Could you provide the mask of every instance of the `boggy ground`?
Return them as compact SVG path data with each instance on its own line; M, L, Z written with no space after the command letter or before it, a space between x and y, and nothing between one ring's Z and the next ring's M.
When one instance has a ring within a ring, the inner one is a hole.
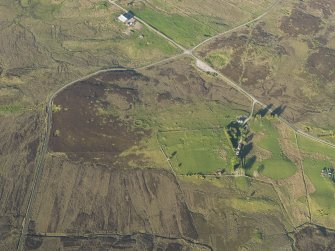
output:
M112 235L93 237L78 237L74 236L54 237L43 237L34 235L30 235L26 246L26 250L48 250L53 249L62 250L75 250L79 248L87 250L96 250L105 251L110 250L121 251L146 250L169 251L203 251L210 250L210 247L185 240L180 240L173 238L169 238L147 234L133 234L131 235Z
M1 133L0 138L0 222L0 250L14 250L19 236L21 225L29 199L29 192L32 186L31 182L35 168L35 158L38 152L39 138L40 135L37 133L40 129L42 122L40 117L32 112L28 112L15 117L7 117L1 118L0 129Z
M50 140L50 151L67 153L73 159L86 158L96 158L108 160L110 164L121 166L126 166L131 157L127 158L123 157L119 158L120 153L136 145L142 139L146 137L150 134L150 129L135 128L132 120L123 119L115 114L100 114L100 109L109 107L111 105L106 99L109 94L113 95L113 103L119 101L119 106L126 105L118 108L128 110L136 103L140 103L138 91L136 89L121 87L116 84L109 84L105 82L110 76L115 81L143 81L144 77L139 74L132 71L121 71L104 75L101 80L99 78L92 78L78 83L66 89L55 98L52 128L52 134Z
M84 164L75 163L59 157L52 157L47 160L47 167L44 172L40 188L42 192L38 194L33 215L32 231L37 233L100 234L105 232L124 235L138 232L149 233L169 237L179 238L183 237L197 239L198 235L189 210L183 198L183 194L175 177L168 170L156 169L114 168L110 165Z
M226 75L266 104L273 104L273 107L285 106L283 116L293 123L306 124L323 128L334 128L335 124L334 108L334 84L335 78L333 67L335 58L334 47L334 21L331 17L335 10L334 2L330 0L304 1L291 0L281 4L258 22L250 26L217 39L199 50L198 54Z
M282 207L279 199L274 190L270 185L244 177L232 178L234 177L207 178L201 181L200 177L181 177L180 182L185 195L186 201L192 211L193 218L198 231L199 238L204 242L209 244L216 250L239 250L243 249L256 250L268 250L272 247L280 247L284 250L291 250L292 244L286 232L291 228L285 212Z
M300 250L309 250L313 251L320 250L334 250L335 248L335 231L320 226L308 225L300 228L295 234L296 243L296 247Z

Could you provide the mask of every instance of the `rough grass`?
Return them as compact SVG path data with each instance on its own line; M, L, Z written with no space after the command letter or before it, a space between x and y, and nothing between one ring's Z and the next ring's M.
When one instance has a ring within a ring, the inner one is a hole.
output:
M0 114L3 113L16 113L24 111L24 107L20 104L14 104L10 105L0 105Z
M206 60L212 67L219 68L219 69L224 67L228 64L230 59L230 54L232 54L228 51L217 51L210 53L206 58Z
M70 65L74 65L88 61L101 67L117 65L128 66L141 66L167 57L178 53L177 49L158 35L141 25L130 28L116 20L121 11L105 1L62 1L40 0L32 0L25 10L26 14L22 23L28 28L32 30L25 33L36 36L33 38L39 42L35 44L53 52L52 56L60 62L65 61ZM87 63L84 63L83 69Z
M29 5L30 7L30 12L32 16L38 19L46 20L50 20L54 19L55 15L59 13L62 6L62 3L53 3L48 0L32 0ZM26 4L28 7L27 2L23 4Z
M316 136L322 139L330 142L335 143L335 129L330 127L331 128L322 128L309 126L305 126L305 128L303 128L304 131L308 133Z
M302 151L313 153L322 154L335 161L335 148L330 147L325 144L320 143L312 140L306 137L299 135L298 136L297 135L298 139L299 146Z
M250 198L246 198L248 199L242 198L235 198L237 199L232 199L229 201L232 208L233 208L240 211L246 211L251 213L264 212L277 211L278 209L278 204L277 204L270 200L262 199L256 198L258 199Z
M271 103L275 105L288 104L283 115L290 121L296 122L299 127L304 124L331 129L335 127L334 111L329 109L329 105L334 103L334 79L327 80L327 75L332 75L333 69L331 62L334 58L332 50L327 50L328 55L321 53L314 54L324 48L333 48L332 43L333 31L327 28L333 24L333 19L325 17L315 6L333 2L331 1L290 1L277 5L257 23L248 26L235 33L228 34L203 46L198 54L206 60L217 50L228 50L233 48L234 52L229 63L221 69L222 73L236 82L240 82L247 91L266 103ZM321 26L316 35L313 31L304 33L304 40L300 36L299 27L304 27L308 30L312 25L304 18L293 24L295 19L299 19L298 15L293 13L297 9L316 18L320 18ZM286 32L284 26L290 26L292 34ZM307 108L310 112L308 114L304 112ZM317 38L322 38L322 44ZM290 19L286 25L286 18ZM298 92L300 97L296 99ZM323 7L327 9L332 7Z
M28 7L29 5L30 0L21 0L20 3L23 7Z
M259 147L271 152L271 157L257 163L259 167L259 171L264 175L275 180L282 179L292 176L296 171L297 169L294 163L290 160L285 155L282 151L279 141L280 136L277 130L273 125L273 120L266 118L260 119L255 119L250 122L252 130L261 135L255 143Z
M246 1L244 0L232 3L223 1L209 0L205 2L198 0L188 0L184 1L174 0L170 1L160 0L150 0L139 2L133 2L132 8L136 14L144 19L157 28L186 46L194 46L196 40L199 44L205 38L208 33L215 34L229 29L250 19L261 12L270 4L271 0ZM120 0L121 4L126 8L129 8L126 0Z
M245 177L237 177L235 180L235 184L238 189L244 191L249 191L252 184L251 180L249 178Z
M169 164L167 160L160 150L160 145L158 141L157 142L156 134L155 134L151 136L153 137L149 137L141 141L138 146L135 146L126 151L122 153L122 156L136 155L143 159L148 159L147 163L144 163L140 166L143 168L158 168L156 167L163 168L170 168ZM138 167L138 163L132 162L128 162L129 165L134 167Z
M224 127L232 121L235 120L236 116L240 115L243 111L233 109L222 104L213 102L196 102L198 103L184 104L172 104L159 111L157 115L159 122L160 130L188 129L199 129L220 127Z
M143 63L148 62L153 58L158 58L164 56L171 56L177 53L179 51L169 43L164 40L163 38L143 27L141 30L132 30L129 35L124 34L120 30L122 36L111 37L110 39L105 39L75 40L66 41L64 44L65 47L73 51L83 50L95 50L104 51L113 53L118 52L118 54L122 54L127 60L131 59L133 65L143 65ZM122 30L125 27L121 27Z
M110 5L110 3L106 0L102 0L100 1L94 5L94 8L97 9L108 9Z
M187 186L187 194L191 187L195 187L196 194L187 197L187 203L194 216L195 221L200 225L199 236L206 239L210 236L217 238L213 247L214 250L230 250L239 250L241 247L241 240L243 237L243 246L247 247L251 250L271 250L274 244L273 239L276 241L276 246L284 246L283 242L279 239L282 232L291 231L291 227L286 219L286 214L276 193L272 186L258 181L249 179L246 189L241 190L233 185L238 180L245 180L245 177L232 177L224 176L219 179L207 177L204 181L196 176L185 176L177 178L181 181L181 186ZM206 219L212 219L211 224L203 228ZM278 229L284 225L285 227L284 231ZM219 236L229 239L218 239ZM226 232L228 225L229 227L228 235ZM198 215L202 216L200 221ZM254 243L257 243L264 243L261 245ZM284 249L290 250L290 247Z
M144 59L149 60L157 55L162 54L169 56L176 54L179 51L175 48L163 38L145 28L141 29L143 30L138 31L136 30L132 31L131 36L123 42L120 41L119 46L120 49L127 54L130 58L134 58L140 62Z

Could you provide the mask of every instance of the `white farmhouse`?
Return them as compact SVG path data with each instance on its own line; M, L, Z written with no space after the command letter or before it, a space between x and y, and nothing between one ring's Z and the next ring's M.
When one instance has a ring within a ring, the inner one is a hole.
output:
M126 24L130 26L134 24L136 20L135 21L134 14L130 12L126 12L126 13L120 15L118 18L119 21Z

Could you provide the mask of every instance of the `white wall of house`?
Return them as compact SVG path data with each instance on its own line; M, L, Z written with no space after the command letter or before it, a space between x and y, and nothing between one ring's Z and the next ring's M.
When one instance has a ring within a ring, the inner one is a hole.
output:
M120 21L124 23L128 20L123 14L119 16L118 19Z

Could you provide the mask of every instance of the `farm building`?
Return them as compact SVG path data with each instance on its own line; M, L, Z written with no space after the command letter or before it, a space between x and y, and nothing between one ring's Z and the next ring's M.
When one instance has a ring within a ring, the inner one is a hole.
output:
M239 142L238 146L236 150L236 156L239 156L243 147L244 146L242 142Z
M246 121L247 117L246 115L243 115L237 118L237 123L241 125Z
M321 172L321 175L325 177L326 176L332 177L334 174L334 168L328 168L324 167Z
M127 25L131 26L136 22L134 14L130 12L125 12L127 13L121 14L118 18L118 20L122 22L123 23L127 24Z

